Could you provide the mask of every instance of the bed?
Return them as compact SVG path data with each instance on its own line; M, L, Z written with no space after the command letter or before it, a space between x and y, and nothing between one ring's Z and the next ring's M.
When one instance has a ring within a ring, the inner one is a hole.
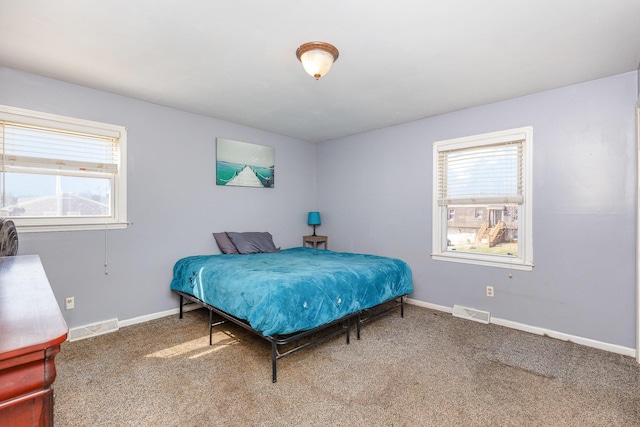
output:
M300 247L265 253L205 255L182 258L175 265L171 289L180 295L180 317L185 303L195 302L209 309L210 338L214 324L213 313L221 316L224 320L233 322L272 342L272 382L277 380L277 360L293 352L344 332L348 344L352 321L356 323L358 339L360 336L360 325L380 313L399 307L403 316L404 298L413 291L411 270L405 262L394 258ZM307 337L313 337L283 354L279 348Z

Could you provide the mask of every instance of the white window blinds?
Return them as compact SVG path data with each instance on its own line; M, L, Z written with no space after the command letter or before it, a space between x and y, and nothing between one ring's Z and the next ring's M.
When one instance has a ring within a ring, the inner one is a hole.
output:
M73 130L64 130L0 121L0 152L3 171L8 172L17 172L37 169L66 171L92 175L96 173L114 175L118 173L119 155L119 136L116 132L112 132L108 135L102 135Z
M463 204L517 203L523 203L523 140L465 148L458 148L438 151L438 205Z

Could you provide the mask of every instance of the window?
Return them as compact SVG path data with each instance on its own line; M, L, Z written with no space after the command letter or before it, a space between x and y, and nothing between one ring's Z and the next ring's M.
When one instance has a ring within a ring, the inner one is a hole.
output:
M11 218L20 231L46 231L117 228L125 228L127 224L126 213L126 129L123 127L3 106L0 106L0 216Z
M435 142L433 152L433 259L525 270L532 270L532 199L532 127L527 127L504 131Z

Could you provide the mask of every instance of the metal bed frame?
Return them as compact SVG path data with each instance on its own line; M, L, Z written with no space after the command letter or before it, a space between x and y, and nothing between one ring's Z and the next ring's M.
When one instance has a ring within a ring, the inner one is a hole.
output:
M360 340L361 336L361 325L369 322L399 307L400 309L401 318L404 318L404 302L407 295L402 295L402 296L390 299L390 300L383 302L371 308L363 310L358 313L357 332L357 340Z
M229 321L263 338L271 343L272 369L272 383L277 382L277 361L300 350L327 340L342 333L346 333L346 344L350 344L350 331L352 319L356 318L357 332L357 339L360 339L361 325L374 319L398 307L401 309L401 317L404 317L404 300L406 295L391 299L371 308L353 313L312 329L285 335L276 335L272 336L264 335L250 326L247 322L223 311L193 296L180 291L175 291L180 297L179 318L183 319L183 306L193 303L200 305L209 310L209 344L212 345L212 339L213 327L223 324ZM281 353L279 346L284 346L309 337L320 332L326 332L319 336L313 337ZM213 318L214 313L225 319L214 323ZM331 326L340 325L342 327L332 330ZM184 302L186 298L188 302Z

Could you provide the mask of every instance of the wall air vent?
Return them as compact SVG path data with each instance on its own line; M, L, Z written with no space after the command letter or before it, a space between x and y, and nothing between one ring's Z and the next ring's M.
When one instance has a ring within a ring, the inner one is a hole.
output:
M75 341L81 339L88 338L100 335L111 332L117 331L119 329L118 320L117 318L75 328L69 330L68 341Z
M490 313L486 311L476 310L478 309L469 308L457 305L454 305L452 314L453 316L462 318L486 324L490 323Z

